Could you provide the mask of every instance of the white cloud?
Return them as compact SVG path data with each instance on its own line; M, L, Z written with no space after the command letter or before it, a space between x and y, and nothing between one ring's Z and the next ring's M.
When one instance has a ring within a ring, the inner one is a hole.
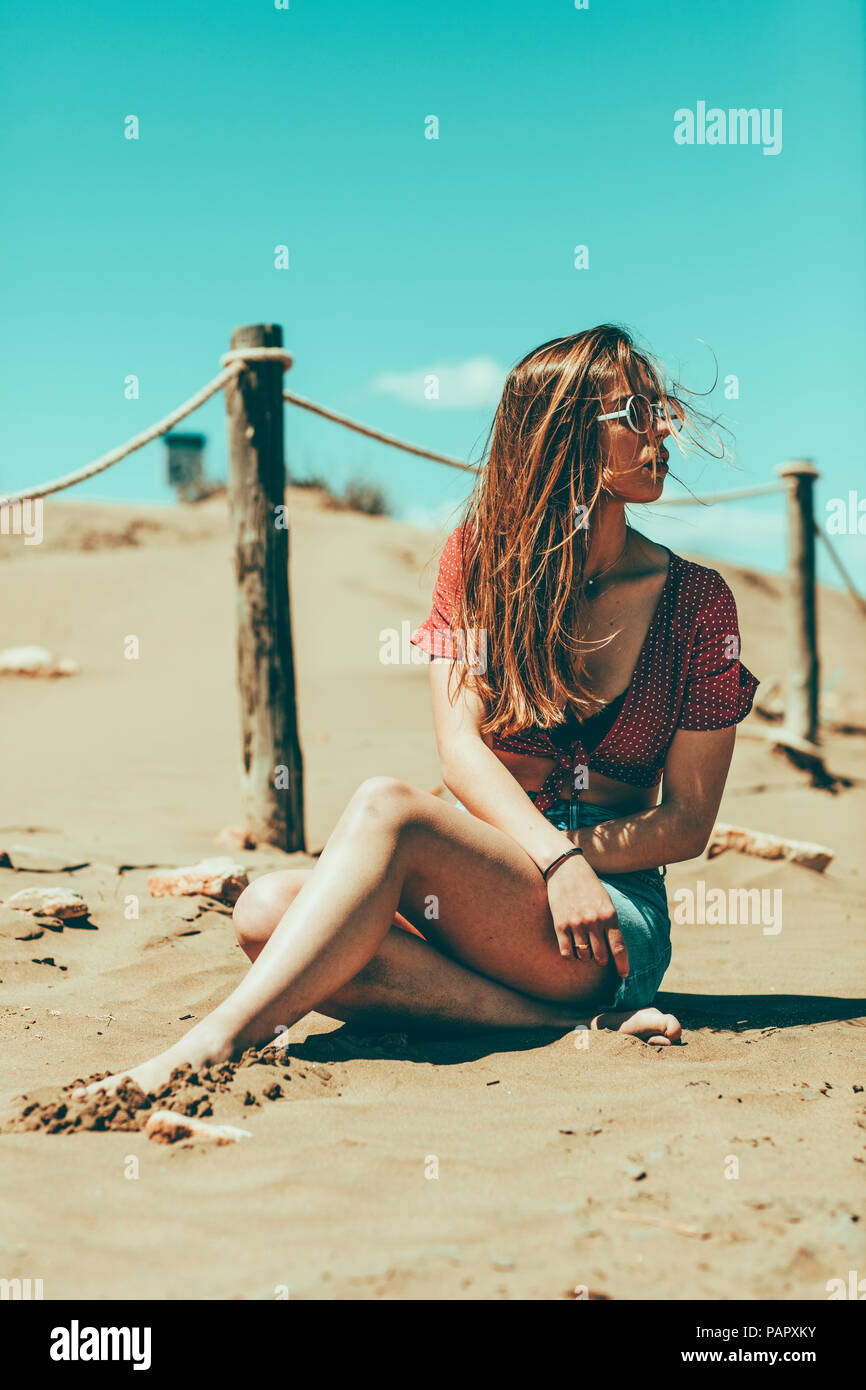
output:
M403 372L387 371L379 374L370 384L369 389L376 394L392 396L408 404L421 407L432 405L448 409L475 409L495 406L499 400L508 370L489 357L481 356L458 363L440 363ZM438 380L438 397L429 398L431 377Z

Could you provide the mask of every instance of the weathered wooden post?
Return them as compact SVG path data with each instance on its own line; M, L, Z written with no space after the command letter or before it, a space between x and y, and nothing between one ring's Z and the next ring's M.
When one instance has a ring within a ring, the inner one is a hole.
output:
M289 852L305 849L302 757L298 738L289 590L289 540L285 509L286 479L283 432L283 365L282 361L250 362L225 389L230 473L229 485L235 553L238 672L242 728L242 795L245 828L256 841L274 844ZM283 347L280 325L253 325L234 330L230 348Z
M800 740L814 744L818 741L818 697L819 663L817 643L815 564L814 485L819 473L809 460L793 460L779 466L777 472L785 481L788 495L787 510L788 605L788 666L785 703L785 729Z

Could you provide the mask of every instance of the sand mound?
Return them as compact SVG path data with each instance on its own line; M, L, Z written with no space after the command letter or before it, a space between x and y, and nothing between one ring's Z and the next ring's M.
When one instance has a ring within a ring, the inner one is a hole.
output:
M157 1092L145 1094L131 1079L124 1080L112 1093L97 1091L80 1098L74 1092L106 1078L106 1072L79 1079L40 1100L40 1094L20 1097L23 1102L1 1129L8 1133L42 1131L49 1134L142 1129L154 1111L170 1109L180 1114L200 1118L214 1115L214 1102L221 1097L247 1108L302 1095L306 1099L318 1094L334 1093L332 1072L314 1063L301 1063L272 1047L261 1050L249 1048L239 1059L195 1072L189 1064L175 1069L168 1083Z

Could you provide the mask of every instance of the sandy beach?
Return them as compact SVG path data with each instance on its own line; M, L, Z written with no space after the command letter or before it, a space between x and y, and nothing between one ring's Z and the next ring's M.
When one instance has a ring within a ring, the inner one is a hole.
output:
M448 1040L362 1035L316 1014L295 1025L279 1069L250 1064L194 1097L200 1113L252 1136L227 1147L151 1144L139 1130L74 1133L21 1128L22 1096L43 1104L74 1079L136 1063L176 1037L226 995L247 967L225 906L205 898L151 898L148 873L227 853L215 837L240 819L232 559L226 499L217 496L195 507L169 509L47 500L42 545L0 536L0 648L37 644L81 664L78 674L52 679L0 675L3 735L0 850L32 867L0 867L0 1023L4 1064L0 1114L0 1278L42 1278L45 1299L556 1299L588 1295L606 1299L827 1299L827 1282L864 1265L860 1221L865 1139L863 845L866 747L862 622L846 594L821 589L819 619L827 768L839 780L821 788L760 736L774 727L755 711L741 728L719 820L829 847L835 856L825 872L733 852L670 866L667 892L766 889L780 908L774 923L673 923L674 954L659 1003L683 1020L686 1046L660 1049L617 1034L476 1036ZM328 509L315 491L289 492L294 636L310 852L320 850L348 798L363 778L386 773L431 791L440 785L425 664L380 661L382 630L408 631L426 616L442 537L399 522ZM738 601L745 663L762 679L762 699L786 668L781 579L719 564ZM79 891L91 907L86 922L45 927L7 903L22 888L52 886ZM231 851L251 876L314 860L262 848ZM138 660L123 654L129 635L139 638Z

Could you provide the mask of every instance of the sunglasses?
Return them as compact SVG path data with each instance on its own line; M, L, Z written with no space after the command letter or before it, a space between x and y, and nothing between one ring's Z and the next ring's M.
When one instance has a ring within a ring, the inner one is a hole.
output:
M666 397L663 401L652 402L643 395L629 396L624 409L598 416L597 422L624 418L631 431L638 433L647 433L656 424L666 424L673 427L675 423L681 424L684 419L684 410L682 405L675 397Z

